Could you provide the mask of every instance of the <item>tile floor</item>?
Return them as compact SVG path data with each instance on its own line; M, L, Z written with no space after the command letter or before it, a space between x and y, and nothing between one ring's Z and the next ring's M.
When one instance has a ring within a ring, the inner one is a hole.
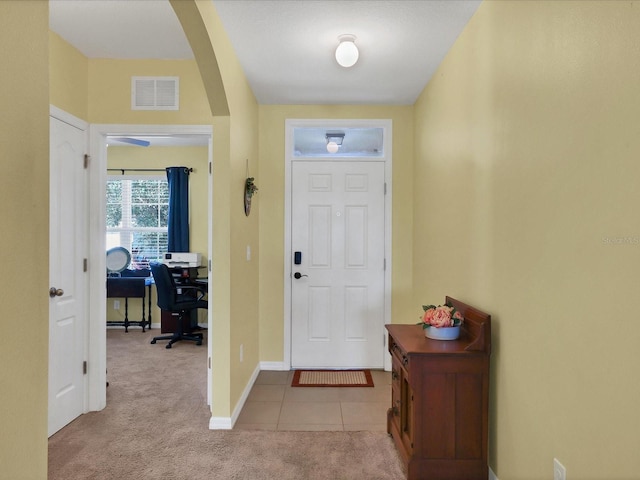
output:
M251 391L235 425L234 429L287 430L304 431L344 431L353 430L386 431L386 414L391 402L391 373L380 370L371 370L375 387L334 388L330 387L291 387L293 371L261 371Z

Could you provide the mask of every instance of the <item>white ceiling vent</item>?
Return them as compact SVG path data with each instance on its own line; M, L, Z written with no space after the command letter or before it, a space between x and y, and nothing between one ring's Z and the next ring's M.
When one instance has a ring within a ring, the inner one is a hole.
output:
M179 110L179 77L132 77L131 102L131 106L132 110Z

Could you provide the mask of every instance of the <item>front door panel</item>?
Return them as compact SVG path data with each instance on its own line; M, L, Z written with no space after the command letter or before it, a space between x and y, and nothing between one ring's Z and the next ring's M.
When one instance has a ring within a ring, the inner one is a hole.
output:
M292 164L292 250L300 253L300 264L293 264L292 300L292 367L329 368L383 367L384 281L384 163L371 161L299 161Z

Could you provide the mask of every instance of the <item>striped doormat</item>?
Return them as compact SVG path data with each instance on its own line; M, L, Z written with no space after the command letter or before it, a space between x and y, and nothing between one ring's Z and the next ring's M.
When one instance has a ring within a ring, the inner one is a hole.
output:
M374 385L370 370L366 369L364 370L295 370L291 387L373 387Z

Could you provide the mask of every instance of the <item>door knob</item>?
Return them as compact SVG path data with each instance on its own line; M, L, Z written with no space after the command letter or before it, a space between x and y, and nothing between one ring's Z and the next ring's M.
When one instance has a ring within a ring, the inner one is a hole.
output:
M308 275L304 275L298 272L295 272L294 274L294 278L299 279L302 277L308 277Z
M55 287L51 287L49 291L49 296L52 298L56 296L62 296L64 293L65 292L61 289L56 289Z

